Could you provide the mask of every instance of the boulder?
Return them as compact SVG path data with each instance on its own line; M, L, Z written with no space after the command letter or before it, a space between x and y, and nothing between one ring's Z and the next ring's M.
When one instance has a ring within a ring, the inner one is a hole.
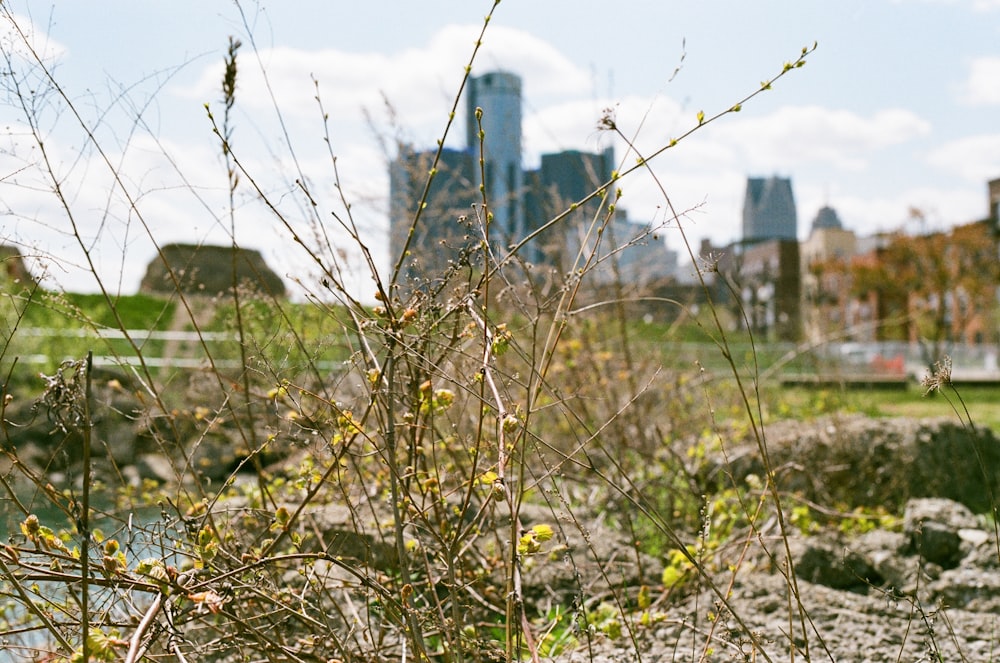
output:
M995 531L984 529L980 520L966 507L954 501L940 498L921 498L908 501L900 531L877 528L861 534L847 535L834 528L823 528L809 534L793 533L787 542L797 579L801 581L855 594L881 594L893 600L905 597L931 605L941 600L952 606L964 606L975 602L980 610L985 605L1000 608L1000 599L994 592L1000 585L1000 554ZM775 573L784 572L786 555L784 543L775 543L770 552L756 551L748 557L749 566Z
M869 587L882 585L884 580L869 558L851 550L816 537L817 538L796 539L792 548L797 578L836 589L862 593L867 593Z
M798 493L810 500L821 504L882 507L898 514L909 499L924 497L943 497L959 502L978 514L991 511L995 496L1000 494L1000 442L990 429L968 426L949 419L883 419L859 416L834 416L813 421L781 421L765 427L765 436L769 456L781 491ZM726 447L726 459L721 455L709 473L726 472L738 479L752 474L762 476L764 469L756 442L749 438Z
M907 503L904 513L904 533L908 538L914 551L927 561L948 569L956 567L963 556L961 530L976 530L978 523L971 511L963 505L947 499L937 498L912 499Z
M539 554L526 556L522 559L524 599L532 604L557 597L568 605L582 592L587 595L593 587L606 583L614 587L639 587L645 585L654 586L659 585L663 570L663 561L639 551L630 541L628 534L609 525L602 516L584 512L574 513L533 504L522 504L520 514L521 526L527 529L540 524L547 524L553 528L554 538L543 545ZM506 522L501 522L500 527L506 528Z
M254 291L280 297L285 295L284 282L265 262L259 251L229 246L170 244L161 247L160 253L148 266L139 288L140 292L150 294L172 294L179 290L186 294L202 294L211 296L230 291L233 285L233 270L235 266L237 283ZM176 285L171 275L171 271L178 281Z
M25 290L31 291L37 288L37 282L35 278L26 266L21 253L17 247L7 244L0 244L0 289L10 292L15 292Z
M64 420L76 416L69 409L81 406L75 400L79 395L68 398L57 396L71 391L72 376L68 372L62 375L63 382L54 379L54 383L36 401L14 400L4 409L5 435L2 444L18 453L21 459L36 468L65 469L79 463L83 459L84 440L82 432L85 423ZM151 445L141 435L144 406L137 395L137 387L124 372L102 368L93 368L91 375L92 400L90 405L91 459L97 466L106 463L108 467L119 467L132 464L140 454L152 451Z

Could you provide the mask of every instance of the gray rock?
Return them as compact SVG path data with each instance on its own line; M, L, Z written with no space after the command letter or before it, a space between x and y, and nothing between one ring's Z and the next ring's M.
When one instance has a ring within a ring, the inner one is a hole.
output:
M908 531L923 522L933 522L941 525L958 536L959 531L963 529L979 529L979 521L969 508L952 500L943 498L921 498L908 501L904 510L904 531Z
M848 544L852 551L866 559L883 582L884 587L892 591L903 591L914 583L919 565L903 557L910 544L909 540L903 533L877 529L861 535Z
M949 419L880 419L851 415L840 415L813 421L780 421L766 427L765 436L772 467L783 490L800 493L809 500L824 504L849 504L853 506L881 506L893 511L900 510L909 499L921 497L943 497L962 503L977 513L989 512L991 496L1000 495L1000 442L990 429L968 427ZM715 466L700 470L708 482L721 473L739 478L752 474L763 477L764 471L756 441L750 438L727 447L725 458L720 455Z
M608 525L602 517L581 513L571 515L563 511L555 512L543 506L524 504L520 514L522 526L528 528L537 524L549 524L555 532L553 539L545 544L538 555L526 556L523 560L523 576L525 600L531 602L556 596L568 604L582 591L586 594L592 587L606 583L619 587L657 586L664 570L662 562L647 554L637 551L635 546L631 545L626 534ZM552 554L553 549L561 552Z
M929 591L943 604L951 607L971 609L982 612L997 612L1000 608L1000 576L996 573L984 573L978 569L964 566L944 571L939 577L929 585Z
M135 469L139 478L151 478L163 483L167 483L173 481L176 477L175 471L169 459L159 454L145 454L136 458Z
M957 566L962 557L962 539L959 532L964 529L975 529L978 524L976 518L968 508L951 500L939 498L910 499L904 511L904 534L909 537L913 550L927 561L939 565L944 569L950 569Z
M871 586L880 586L884 580L880 573L865 555L816 537L796 541L792 549L795 557L795 569L798 578L827 587L861 593L866 593Z

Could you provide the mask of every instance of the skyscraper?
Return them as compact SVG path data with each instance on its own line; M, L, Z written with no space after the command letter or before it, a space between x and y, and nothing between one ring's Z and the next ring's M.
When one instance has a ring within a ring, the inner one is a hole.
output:
M506 72L492 72L470 78L466 92L467 120L466 132L467 148L477 162L480 146L479 136L480 124L475 112L478 107L482 109L481 127L484 133L483 152L485 159L485 189L493 214L492 234L505 244L526 234L525 218L522 202L524 181L521 160L521 79L517 75Z
M746 195L743 211L743 242L752 242L770 239L780 239L797 240L797 215L790 179L773 176L769 178L748 178Z
M429 172L434 164L435 150L417 151L408 145L400 145L397 157L390 166L390 261L397 261L405 246L409 252L403 259L403 278L422 280L422 288L445 276L447 271L460 262L470 246L480 241L481 233L473 206L481 203L479 158L480 152L480 125L484 133L482 149L485 160L485 190L493 219L489 234L497 246L503 246L526 235L523 202L524 179L521 164L521 81L518 76L505 72L493 72L470 78L465 92L467 109L465 149L443 149L419 222L410 235L411 227ZM476 116L476 108L482 108L481 119Z
M610 180L614 165L613 149L609 148L599 154L571 150L542 155L540 169L529 172L525 211L527 227L533 231L563 212ZM521 253L529 262L540 263L544 262L564 270L584 244L583 234L603 203L596 198L576 209L554 229L541 235Z
M478 187L483 184L493 221L488 233L497 258L505 260L508 246L521 241L611 179L615 158L610 148L596 154L574 150L542 155L540 168L527 172L522 169L521 79L513 73L497 71L470 78L466 88L466 144L464 149L443 149L435 167L436 150L417 151L408 145L400 145L397 157L390 166L390 255L393 263L402 257L403 289L433 290L458 269L481 269L482 218L478 209L483 197ZM505 263L561 269L569 269L578 255L598 248L595 218L603 223L602 199L596 198L578 207L519 249L516 259ZM604 257L635 238L643 229L628 223L623 211L619 211L600 241L600 254ZM418 206L431 170L435 173L424 207ZM618 264L651 262L631 255L615 257ZM653 243L651 253L658 249L666 255L665 245ZM410 231L419 207L420 220ZM480 149L484 160L482 171L479 166Z
M436 152L432 150L417 152L407 145L399 145L397 158L390 164L390 268L406 249L407 253L403 258L401 276L405 280L416 279L420 282L409 285L424 288L445 275L448 270L478 238L468 222L462 220L471 214L471 207L478 200L477 170L469 153L463 150L443 149L437 164L437 173L427 194L426 205L421 212L419 223L411 228Z

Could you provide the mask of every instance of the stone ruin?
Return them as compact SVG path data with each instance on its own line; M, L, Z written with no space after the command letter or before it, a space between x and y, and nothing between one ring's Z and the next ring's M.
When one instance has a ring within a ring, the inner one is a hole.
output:
M156 256L149 264L139 287L140 293L153 294L172 294L178 290L186 294L202 294L211 296L230 291L233 285L233 263L235 250L236 281L242 286L257 292L281 297L285 295L285 285L281 278L267 265L259 251L250 249L221 246L182 244L167 244L160 249L162 255ZM170 266L178 281L176 286L166 266Z
M7 244L0 244L0 289L11 291L18 290L32 290L38 287L36 279L26 267L20 250L15 246Z

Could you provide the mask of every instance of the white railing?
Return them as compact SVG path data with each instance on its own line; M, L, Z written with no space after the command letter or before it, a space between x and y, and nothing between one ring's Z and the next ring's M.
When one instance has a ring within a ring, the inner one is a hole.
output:
M239 337L233 332L202 332L169 330L165 331L156 331L137 329L122 330L118 329L87 329L83 328L73 329L59 329L28 327L18 329L16 334L20 336L80 338L95 337L102 339L160 340L171 341L188 341L195 342L201 340L212 342L225 341L238 341Z
M213 367L227 370L240 368L240 361L233 359L215 359L210 363L199 344L239 343L239 336L232 332L202 332L171 330L163 331L136 329L61 329L26 327L15 331L15 337L48 338L92 338L101 340L164 341L197 344L197 351L187 348L173 356L157 357L143 352L141 358L131 353L93 355L93 366L128 366L137 367L143 365L152 368L168 368L201 369ZM33 365L46 365L62 359L41 352L17 354L18 363ZM343 365L342 361L321 360L316 362L317 368L330 371Z

